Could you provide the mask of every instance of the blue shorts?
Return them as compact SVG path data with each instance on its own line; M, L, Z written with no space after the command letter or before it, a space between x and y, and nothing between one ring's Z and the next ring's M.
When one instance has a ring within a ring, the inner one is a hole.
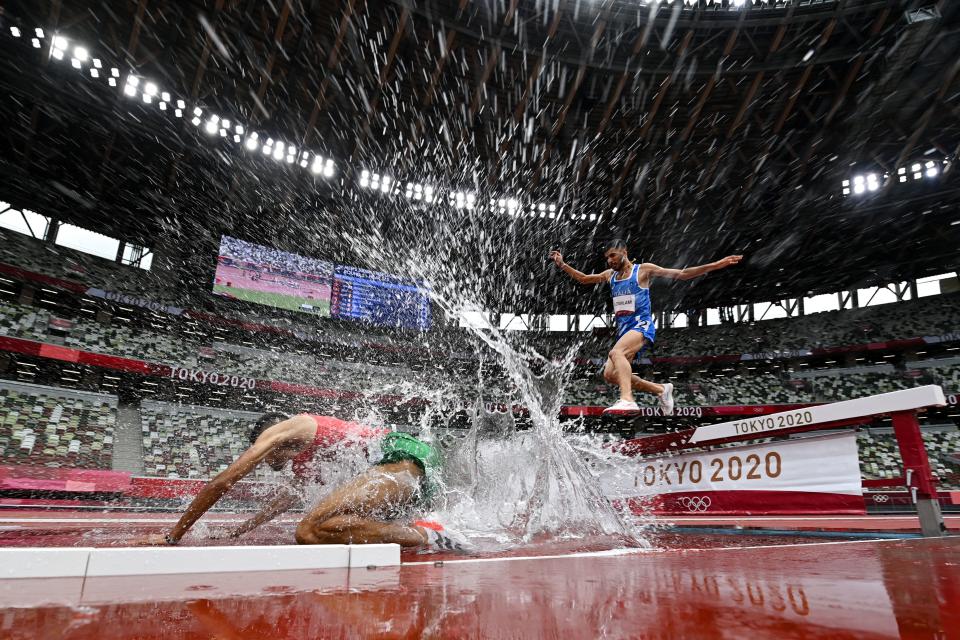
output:
M646 341L643 348L639 351L637 355L655 342L656 328L653 319L649 317L637 316L621 316L616 318L617 324L618 332L617 341L629 332L634 331L640 332L645 337Z

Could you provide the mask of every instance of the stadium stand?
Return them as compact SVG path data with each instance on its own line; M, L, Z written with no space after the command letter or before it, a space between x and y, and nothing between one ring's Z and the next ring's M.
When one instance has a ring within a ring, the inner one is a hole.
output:
M144 458L144 470L147 475L174 478L207 478L223 470L249 446L249 432L251 425L260 417L259 413L229 411L207 407L198 407L151 401L143 401L140 412ZM260 468L255 476L259 478L266 473Z
M117 406L117 397L4 381L0 381L0 451L4 464L21 464L37 466L94 469L111 469Z
M902 477L902 464L896 440L890 429L865 429L858 434L858 445L862 478L867 479L880 479ZM941 488L952 490L960 489L960 431L954 426L924 429L922 435L933 472Z

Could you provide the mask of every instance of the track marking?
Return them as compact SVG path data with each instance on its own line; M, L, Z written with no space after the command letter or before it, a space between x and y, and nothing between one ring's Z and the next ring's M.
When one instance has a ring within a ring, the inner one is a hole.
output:
M175 523L179 520L175 518L158 519L128 518L0 518L0 522L26 524L31 523L54 524L69 524L108 523L118 525L131 524L154 524ZM203 522L220 524L225 523L236 523L236 519L208 519Z
M478 563L556 559L603 557L611 557L629 555L645 555L649 556L692 552L696 553L718 551L732 551L780 548L785 549L814 546L865 544L899 542L913 542L917 540L940 540L940 538L920 538L911 540L891 539L822 542L731 547L696 548L682 549L618 549L603 551L537 556L521 556L486 558L439 559L427 561L401 562L401 566L419 566L434 565L438 562L445 564Z

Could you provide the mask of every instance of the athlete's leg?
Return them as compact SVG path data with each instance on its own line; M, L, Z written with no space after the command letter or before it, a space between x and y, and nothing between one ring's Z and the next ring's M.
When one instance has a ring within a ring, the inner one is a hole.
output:
M301 544L382 544L393 543L408 547L419 546L427 543L427 537L417 527L353 515L333 516L315 526L307 532L301 533L301 526L297 531L297 541Z
M316 506L299 524L296 531L296 541L301 544L328 544L347 543L351 540L370 542L395 543L407 546L415 546L424 543L425 538L418 528L386 522L386 514L409 505L414 500L423 472L414 461L406 460L396 463L377 465L333 491Z
M657 395L661 394L663 390L663 386L643 379L635 374L631 374L631 385L633 389ZM611 384L619 384L612 362L608 357L603 370L603 376L604 380Z
M608 354L608 361L613 368L614 382L620 389L620 399L629 402L633 402L631 360L643 346L645 339L642 333L628 330L615 344Z

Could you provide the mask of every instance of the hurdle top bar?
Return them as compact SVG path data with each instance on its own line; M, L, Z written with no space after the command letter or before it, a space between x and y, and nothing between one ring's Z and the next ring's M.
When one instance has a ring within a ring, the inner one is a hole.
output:
M612 445L613 450L625 455L631 456L656 454L668 451L722 443L726 443L833 427L849 426L863 423L876 416L906 411L914 411L928 407L946 405L946 399L941 388L935 384L917 388L875 395L857 399L821 405L793 406L784 411L749 418L654 435L643 436Z
M818 405L734 421L702 426L695 429L688 441L689 444L706 444L738 437L749 438L765 437L780 432L798 428L846 421L905 411L917 410L933 406L945 406L946 400L942 388L936 384L822 405Z

